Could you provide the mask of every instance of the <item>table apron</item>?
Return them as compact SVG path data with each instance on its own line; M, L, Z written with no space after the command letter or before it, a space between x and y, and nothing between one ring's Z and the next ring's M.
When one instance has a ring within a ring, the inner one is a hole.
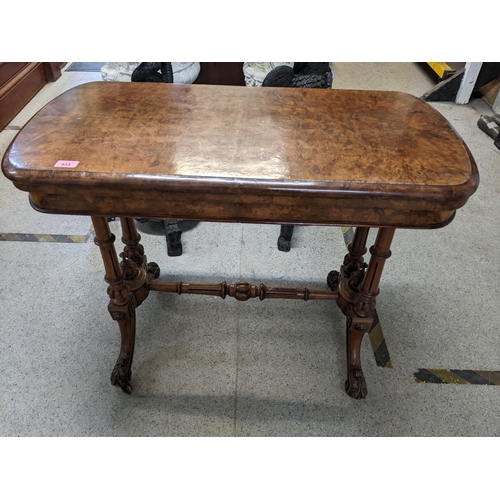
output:
M408 201L393 200L388 204L386 197L382 200L372 197L337 198L320 194L317 197L267 193L258 195L253 194L242 196L238 193L221 196L210 193L197 193L117 190L100 192L77 186L71 186L63 189L59 185L56 189L30 190L30 200L33 207L40 212L60 214L135 217L136 218L185 219L221 222L238 222L259 223L356 226L414 228L436 228L446 226L453 218L456 210L419 210L408 207ZM381 202L386 208L379 206Z

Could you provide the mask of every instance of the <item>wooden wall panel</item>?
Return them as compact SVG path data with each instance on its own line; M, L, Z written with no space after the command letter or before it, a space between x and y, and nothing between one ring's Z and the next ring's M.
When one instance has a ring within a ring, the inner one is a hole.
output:
M22 62L2 62L0 65L0 131L4 128L21 110L44 86L49 81L54 81L61 76L60 68L62 63Z
M194 83L199 84L224 85L235 85L244 86L245 84L243 69L243 62L200 62L200 74Z

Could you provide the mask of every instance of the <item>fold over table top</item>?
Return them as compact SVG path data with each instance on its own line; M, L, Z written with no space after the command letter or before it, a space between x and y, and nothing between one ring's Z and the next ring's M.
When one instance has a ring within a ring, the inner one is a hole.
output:
M405 227L435 227L447 224L478 186L478 174L473 158L462 140L444 118L429 105L414 97L400 92L154 84L94 82L71 89L55 99L34 116L17 136L5 154L2 164L3 172L19 188L29 192L33 206L42 211L58 213L200 219L209 220L288 223L370 225ZM74 168L54 167L59 160L79 162Z

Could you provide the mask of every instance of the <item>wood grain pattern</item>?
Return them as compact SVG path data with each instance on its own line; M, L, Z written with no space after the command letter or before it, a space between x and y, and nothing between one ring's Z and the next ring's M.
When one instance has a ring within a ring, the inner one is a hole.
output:
M28 123L6 154L3 163L4 172L21 189L31 191L34 205L43 211L88 214L88 206L105 216L107 206L116 214L153 216L152 212L167 218L264 221L269 203L275 206L275 214L269 222L346 223L338 217L342 209L349 209L358 224L375 224L402 227L433 227L449 222L453 211L462 206L477 187L478 177L476 166L465 144L441 115L427 104L412 96L398 92L268 88L93 82L70 90L47 105ZM79 160L77 169L53 169L58 159ZM70 205L62 203L69 184L80 193ZM388 212L367 217L360 208L367 207ZM408 210L438 213L429 217L429 213L408 217ZM331 207L327 217L319 217L320 208ZM230 208L238 204L238 215ZM298 210L304 213L296 217L291 215Z

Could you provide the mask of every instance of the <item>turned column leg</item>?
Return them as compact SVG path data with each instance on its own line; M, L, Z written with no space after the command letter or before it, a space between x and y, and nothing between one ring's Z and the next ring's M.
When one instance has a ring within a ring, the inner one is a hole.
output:
M370 249L371 258L367 269L353 301L348 304L346 312L346 321L347 371L347 378L345 388L348 395L356 399L364 398L367 394L367 388L361 366L360 352L361 344L364 335L370 328L373 321L376 303L376 298L379 293L379 284L386 259L391 256L390 247L395 232L394 228L380 228L375 243ZM350 286L352 290L352 274Z
M122 241L125 245L124 251L120 256L124 258L129 259L138 267L146 267L146 259L143 246L139 243L141 238L141 237L137 230L134 219L130 218L120 218L122 229Z
M144 247L140 243L141 237L137 230L136 224L134 219L124 217L120 219L122 230L122 241L125 245L124 251L119 255L123 258L121 265L127 275L126 279L132 280L138 271L134 267L139 269L143 268L148 275L149 280L155 279L159 277L160 271L159 267L155 262L148 263L147 258L144 252Z
M366 247L366 243L369 231L369 228L363 227L357 227L355 230L354 237L347 247L348 251L347 255L345 256L343 265L341 268L342 276L350 277L355 272L362 271L367 267L364 261L364 256L367 250Z
M139 306L148 295L147 283L159 277L160 273L160 267L154 262L148 263L147 258L144 252L144 247L140 243L141 237L137 230L134 218L120 218L122 229L122 241L125 245L124 250L120 255L122 259L120 265L122 268L127 282L131 291L135 293L136 299L136 306Z
M115 237L111 232L106 218L93 216L92 219L96 235L95 242L100 249L105 269L105 281L109 284L107 292L110 298L108 309L113 319L118 322L121 335L121 347L118 359L111 376L111 383L120 387L127 393L131 393L132 389L130 382L131 378L131 367L133 358L135 339L135 312L136 302L135 293L131 290L124 271L118 260L114 245Z

